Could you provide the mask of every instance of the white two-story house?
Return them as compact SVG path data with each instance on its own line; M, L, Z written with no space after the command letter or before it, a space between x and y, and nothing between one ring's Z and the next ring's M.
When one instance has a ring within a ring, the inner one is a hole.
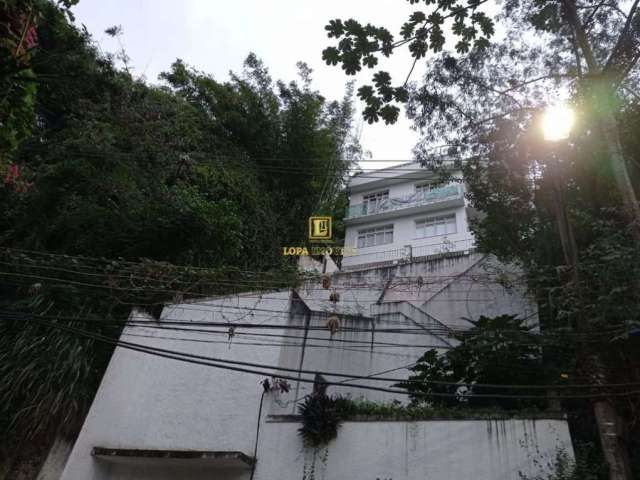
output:
M346 251L353 253L344 257L342 267L347 270L361 267L400 262L447 252L468 251L474 247L474 239L468 227L468 209L464 194L464 186L461 175L454 175L455 180L445 184L441 183L440 176L413 162L354 176L349 183L350 204L345 215L346 232L345 243Z

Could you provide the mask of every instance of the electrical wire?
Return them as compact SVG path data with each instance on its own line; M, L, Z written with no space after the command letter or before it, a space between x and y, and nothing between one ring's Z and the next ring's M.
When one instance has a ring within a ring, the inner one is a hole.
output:
M248 337L252 340L257 339L264 341L263 337L270 337L290 339L324 341L329 343L320 345L314 344L289 342L291 343L269 343L266 345L296 346L303 347L307 346L340 348L338 344L344 344L356 347L363 347L363 351L369 350L373 347L380 348L420 348L424 349L439 348L448 349L453 348L446 345L424 344L408 344L389 342L371 341L316 337L288 335L284 334L252 333L250 332L234 332L231 336L232 338L238 335L244 335ZM128 336L179 341L202 343L222 343L230 345L235 344L243 344L232 340L220 341L188 338L138 334L125 331L122 335ZM229 336L229 331L213 331L207 330L206 333L223 336ZM243 343L246 345L263 345L254 343ZM150 328L146 326L132 328Z
M317 370L298 369L233 360L229 360L193 354L143 345L119 340L113 340L108 337L72 327L57 324L32 317L32 319L47 326L65 331L89 338L125 348L141 349L165 355L171 355L181 358L218 364L267 369L302 374L317 374L329 377L347 378L353 380L372 379L368 376L321 371ZM462 386L469 385L477 387L512 389L551 389L568 388L572 389L583 388L593 389L604 388L635 387L640 386L640 383L599 384L595 385L512 385L469 383L437 381L427 381L417 380L416 382L422 384L431 384L455 386ZM412 383L411 379L376 377L376 381ZM506 398L548 398L545 396L517 396L503 397ZM590 396L557 396L556 398L594 398ZM490 397L484 394L473 394L475 396ZM286 378L279 374L274 374L270 376ZM330 381L322 383L332 384ZM636 392L640 394L640 390Z
M202 333L211 332L219 333L219 331L199 330L195 327L231 327L235 329L242 328L262 330L274 330L315 331L326 332L326 326L321 325L315 326L238 322L228 321L186 321L164 317L160 321L147 319L138 319L134 318L125 320L86 318L75 316L49 315L42 315L42 319L72 321L91 324L141 327L150 328L175 328L183 326L182 331L190 331ZM516 341L517 337L534 339L538 340L555 339L562 341L572 337L583 340L612 338L625 332L624 328L605 330L599 329L592 332L566 332L554 330L548 333L527 331L511 329L493 329L492 333L513 334L512 341ZM344 333L383 333L432 336L441 335L457 338L476 334L466 329L459 329L436 327L430 327L422 325L420 327L406 328L385 328L341 327L340 331ZM32 314L28 312L12 311L0 311L6 319L15 318L22 318ZM269 312L284 313L289 314L289 310L265 310ZM372 318L356 316L354 318L370 322ZM521 343L521 345L540 346L536 343ZM323 312L325 316L332 312ZM234 308L224 306L222 308Z
M101 262L110 266L116 261L119 271L123 270L121 264L142 267L159 267L178 270L188 270L204 271L214 273L245 273L249 275L272 275L278 272L225 269L214 269L202 267L192 267L167 264L163 262L150 263L119 260L102 259L94 257L78 256L6 247L2 247L0 250L5 250L9 255L20 253L49 257L57 257L67 262L71 261L75 264L81 261ZM485 279L503 276L507 272L497 271L495 274L487 273L451 274L437 274L431 272L422 276L399 276L394 278L395 282L413 284L426 279L454 279L458 278L477 279ZM48 264L39 264L31 262L25 263L24 267L40 267L77 273L77 270L70 270L59 267L53 267ZM104 273L103 267L100 273L96 274L115 278L122 277L130 278L130 275L112 272ZM274 284L278 282L272 281L243 279L239 284L249 284L253 283L266 284ZM314 281L321 279L321 274L301 274L301 280ZM351 286L356 289L358 285L369 286L373 285L382 286L385 282L376 282L372 283L363 281ZM522 281L527 278L524 274L515 275L511 274L508 281ZM158 273L154 271L152 278L164 278L163 276L157 277ZM337 274L346 276L352 273L347 271ZM387 253L397 251L393 249L376 253ZM138 276L146 280L150 277ZM429 246L437 246L441 244L433 244ZM9 263L5 263L9 265L16 265Z

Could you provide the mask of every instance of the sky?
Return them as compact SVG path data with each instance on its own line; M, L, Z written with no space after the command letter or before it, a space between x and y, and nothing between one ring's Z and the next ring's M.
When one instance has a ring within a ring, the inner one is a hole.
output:
M85 25L102 51L114 53L119 49L118 41L105 34L103 30L116 25L122 26L123 33L120 40L130 60L130 67L135 77L144 76L150 83L157 82L158 73L167 70L176 57L222 81L227 80L229 71L241 71L243 61L251 51L264 61L274 79L289 81L297 78L296 62L304 60L313 70L313 85L328 99L339 99L343 97L346 82L350 80L338 66L327 66L321 58L322 49L331 44L323 28L331 18L352 18L389 28L393 34L416 8L401 0L325 0L321 2L298 0L247 0L231 2L218 0L81 0L73 9L78 26ZM358 112L356 125L363 146L375 160L409 161L412 157L411 151L420 136L403 114L395 125L367 124L360 117L361 101L355 99ZM397 83L403 81L411 65L408 52L400 52L388 59L383 59L375 70L366 70L355 77L356 87L369 82L373 72L380 68L388 70ZM378 162L362 165L366 168L387 166L387 163ZM420 74L417 68L411 79L418 79Z

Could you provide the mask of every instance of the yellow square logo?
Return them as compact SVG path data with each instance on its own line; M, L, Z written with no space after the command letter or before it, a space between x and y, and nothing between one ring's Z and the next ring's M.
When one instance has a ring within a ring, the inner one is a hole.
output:
M332 218L327 216L320 216L316 217L309 217L309 240L330 240L332 237Z

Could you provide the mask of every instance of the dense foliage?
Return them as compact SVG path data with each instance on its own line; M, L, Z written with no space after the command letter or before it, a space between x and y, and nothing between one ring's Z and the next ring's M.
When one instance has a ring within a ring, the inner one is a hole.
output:
M559 376L544 364L541 354L541 340L529 335L531 328L525 321L509 314L493 318L481 316L477 321L472 321L473 327L459 335L460 344L443 355L432 349L426 352L411 369L413 373L408 380L397 385L409 391L413 403L465 407L499 407L504 409L545 408L546 401L511 398L499 398L500 395L540 395L541 391L534 389L493 388L481 387L475 384L512 385L542 385L553 381ZM483 395L498 395L498 398L477 396Z
M297 408L302 418L301 426L298 431L306 446L313 447L319 447L327 444L337 436L340 424L348 417L352 408L352 402L347 398L340 396L331 396L324 394L307 395Z
M640 184L637 141L640 33L639 2L554 0L548 1L461 2L408 0L416 9L399 31L399 39L382 27L361 24L358 20L331 21L326 28L333 44L324 53L327 64L340 64L347 74L376 66L379 57L392 55L399 48L408 48L414 60L404 83L395 82L382 70L373 75L373 85L358 90L366 106L366 119L395 122L398 104L406 104L408 114L424 137L415 152L424 165L447 176L450 166L464 170L470 204L483 213L473 225L480 249L524 267L528 288L538 298L542 331L567 331L566 344L575 354L572 360L555 354L547 344L542 346L543 357L578 383L632 383L640 381L639 338L632 336L640 321L640 208L636 199ZM628 395L600 402L615 407L618 417L604 421L623 426L616 436L600 436L608 446L606 458L614 478L631 478L624 461L627 450L638 472L640 432L638 396ZM578 119L570 139L556 143L544 142L539 127L541 108L562 99L575 108ZM566 402L575 439L599 444L588 402ZM409 81L417 61L424 62L424 76L416 82ZM432 366L437 359L423 358ZM563 218L570 226L566 236Z
M575 446L577 453L575 460L566 450L558 449L553 456L546 458L538 458L532 459L533 463L549 474L539 474L533 477L526 475L519 471L519 480L596 480L607 474L599 458L593 458L593 453L597 451L593 445L584 445L578 444Z
M489 420L494 419L526 418L531 419L543 414L542 410L531 404L527 406L521 405L517 408L503 408L497 405L471 406L462 401L442 402L424 401L426 396L414 396L417 400L408 404L395 400L389 403L380 403L337 395L313 394L306 397L298 406L298 411L301 418L301 425L298 432L306 446L317 448L327 444L337 436L341 423L349 420L390 421L409 421L454 419L458 420L479 419Z
M300 81L272 82L267 69L255 55L247 56L244 71L222 82L177 60L161 78L161 86L148 84L115 67L113 56L100 53L87 33L70 24L64 9L44 0L33 1L38 12L37 45L29 51L29 69L35 81L28 84L31 101L21 106L21 124L3 123L3 151L19 169L23 189L9 183L0 189L0 255L3 266L0 287L0 433L5 448L17 449L25 438L48 438L57 432L73 431L86 411L113 347L71 333L63 328L79 328L114 338L132 306L139 305L156 314L164 302L202 295L293 286L298 277L282 256L282 246L304 243L308 216L317 212L330 213L345 200L338 195L352 159L359 155L359 146L351 136L351 87L340 101L329 101L312 88L310 68L300 63ZM1 2L3 16L16 2ZM3 92L3 101L15 100L17 94ZM14 82L3 70L1 82Z

